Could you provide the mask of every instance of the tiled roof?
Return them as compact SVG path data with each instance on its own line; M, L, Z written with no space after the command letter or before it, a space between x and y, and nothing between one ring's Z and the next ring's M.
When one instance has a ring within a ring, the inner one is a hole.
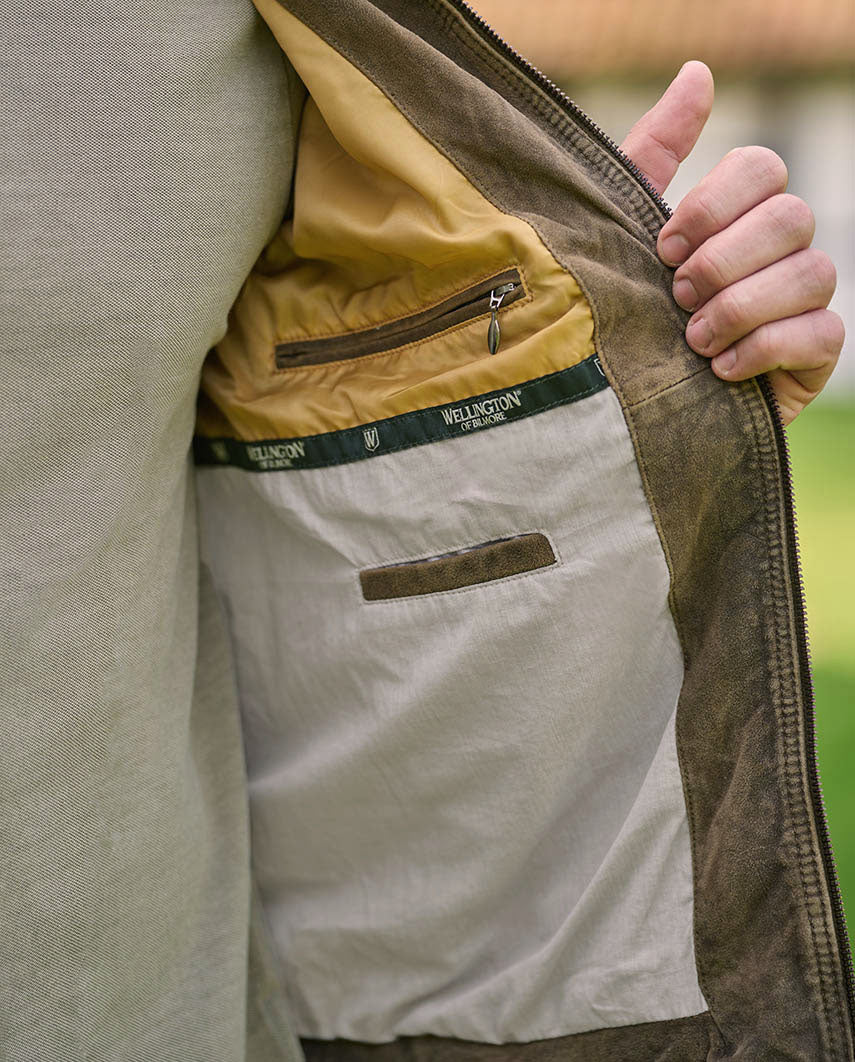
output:
M687 58L703 59L715 72L788 73L800 70L819 70L850 65L855 57L855 0L597 0L469 0L470 5L515 49L554 79L566 80L599 74L656 73L677 69Z

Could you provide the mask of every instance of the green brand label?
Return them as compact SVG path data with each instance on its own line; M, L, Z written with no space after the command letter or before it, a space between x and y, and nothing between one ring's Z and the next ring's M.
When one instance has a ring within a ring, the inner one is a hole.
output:
M603 390L608 385L598 359L594 355L573 366L513 387L426 409L409 412L353 428L297 438L246 442L230 438L197 436L194 440L195 461L203 465L231 465L258 472L317 468L365 459L498 426L561 405L570 403Z

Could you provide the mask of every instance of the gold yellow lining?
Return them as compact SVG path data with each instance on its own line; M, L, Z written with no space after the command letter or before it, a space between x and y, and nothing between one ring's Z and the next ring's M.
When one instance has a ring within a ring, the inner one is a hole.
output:
M198 431L208 435L230 435L244 440L299 436L341 429L507 387L575 364L593 353L591 312L573 277L561 268L526 222L497 210L429 141L420 134L370 80L274 0L257 0L257 5L309 91L298 138L293 213L260 258L231 311L228 331L204 367ZM502 349L493 357L487 353L485 324L481 319L389 352L277 373L273 355L277 343L354 332L415 313L513 265L519 265L532 296L502 312Z

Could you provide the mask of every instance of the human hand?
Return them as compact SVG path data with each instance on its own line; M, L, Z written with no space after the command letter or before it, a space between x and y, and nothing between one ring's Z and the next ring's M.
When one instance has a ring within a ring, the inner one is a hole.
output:
M828 256L811 246L815 218L805 202L785 191L788 177L785 163L770 149L755 146L734 149L686 195L660 233L657 250L662 261L675 268L673 292L676 303L693 313L686 331L687 342L697 353L712 358L712 370L723 380L740 381L767 372L778 402L786 425L821 391L834 368L843 345L844 327L839 315L826 309L836 286L836 272ZM713 100L712 74L702 62L687 62L658 102L633 126L622 146L661 195L691 150L709 116Z

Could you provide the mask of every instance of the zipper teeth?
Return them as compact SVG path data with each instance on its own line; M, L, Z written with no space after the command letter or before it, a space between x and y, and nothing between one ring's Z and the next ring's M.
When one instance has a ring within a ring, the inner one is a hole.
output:
M795 575L793 586L796 609L796 640L802 664L801 671L806 723L806 765L809 787L817 817L817 832L829 887L830 900L844 973L850 1018L855 1018L855 975L845 912L843 905L820 780L816 742L815 702L811 668L811 658L806 616L804 588L794 500L792 473L789 446L777 398L768 377L764 374L758 377L761 390L770 408L780 456L786 502L785 509L788 533L787 550L791 574Z
M371 353L394 349L406 337L412 334L427 339L449 327L447 318L462 314L466 315L458 324L468 323L480 316L495 313L512 305L526 294L519 270L513 268L490 278L486 278L440 303L435 315L427 316L419 312L397 320L361 329L355 332L326 337L314 337L278 343L275 348L275 360L278 368L312 364L304 360L306 355L321 348L341 347L344 352L350 343L368 344L368 348L357 353L343 354L343 358L355 357L362 353ZM492 297L495 292L502 292L498 307L492 307ZM340 359L325 356L318 364Z
M558 86L520 54L493 30L491 26L464 0L446 0L472 25L546 93L563 110L567 112L615 157L651 198L665 219L671 216L672 210L643 172L609 135L561 90Z
M777 399L767 376L761 375L758 379L764 396L770 408L781 461L788 535L787 550L790 569L795 576L793 584L797 618L796 629L797 646L802 664L801 670L806 722L806 741L808 785L817 819L817 831L829 888L830 899L843 968L851 1020L855 1018L855 974L846 921L820 784L816 745L815 708L803 586L794 504L791 464L788 443ZM556 85L505 41L463 0L447 0L460 14L549 96L559 108L568 113L616 158L645 191L666 219L671 216L671 209L640 169L605 132Z

